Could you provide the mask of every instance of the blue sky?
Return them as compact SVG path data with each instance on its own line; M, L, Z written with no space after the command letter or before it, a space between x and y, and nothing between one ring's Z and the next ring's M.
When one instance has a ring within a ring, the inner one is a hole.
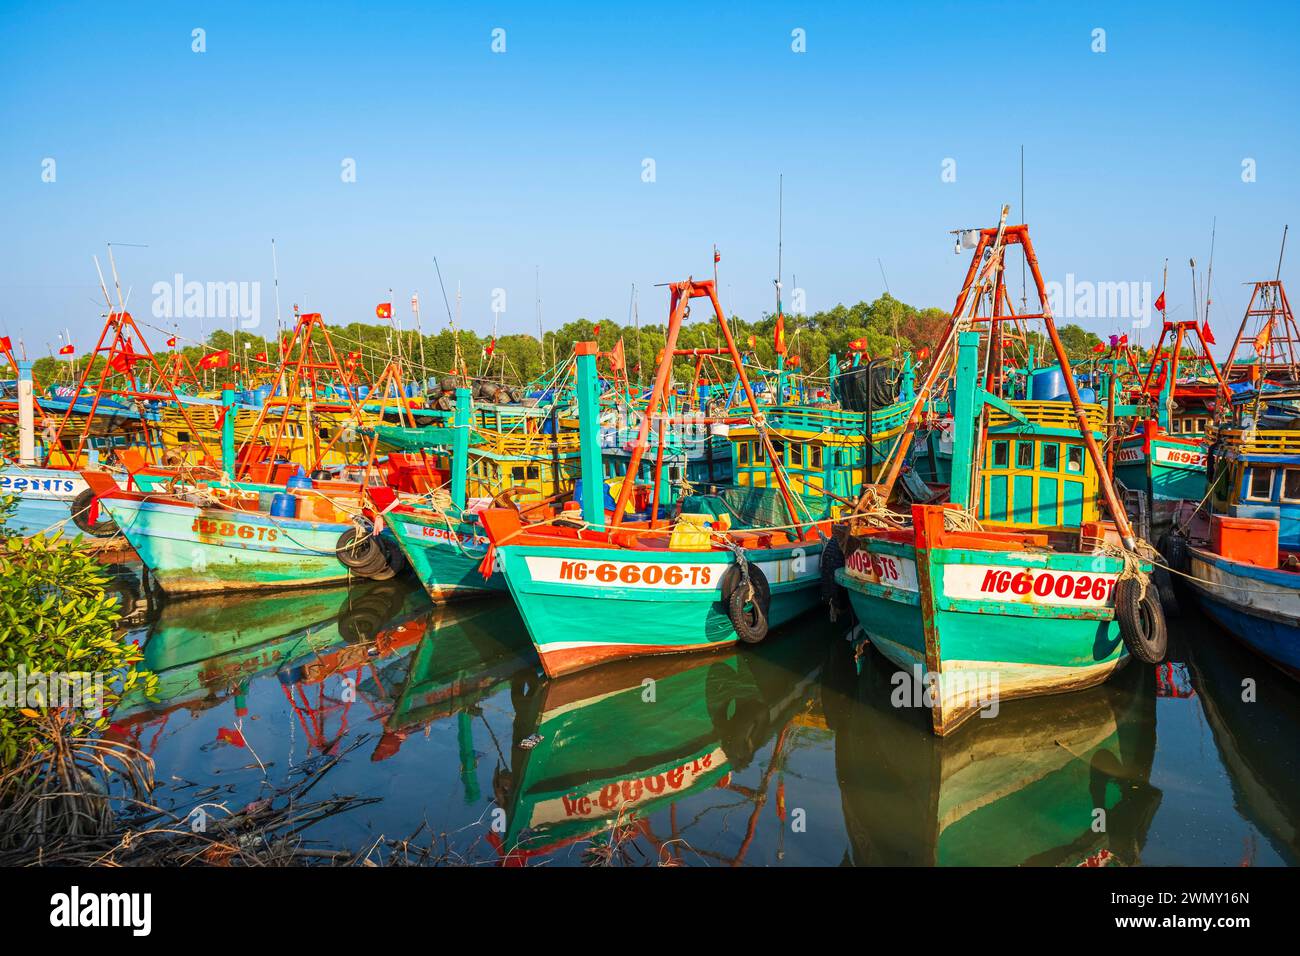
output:
M390 287L404 322L411 292L420 291L426 332L446 324L432 259L437 256L452 297L461 282L466 326L490 332L492 289L507 290L501 332L535 331L534 268L539 268L546 326L578 317L626 320L631 284L639 286L641 321L662 321L667 297L653 283L709 274L711 244L720 246L723 305L749 318L771 308L776 259L778 175L785 174L784 281L804 289L809 311L881 293L881 260L893 295L914 304L951 307L966 260L953 255L949 229L992 223L1003 201L1019 216L1019 145L1025 145L1027 214L1047 278L1155 283L1168 256L1171 318L1190 313L1189 256L1204 267L1217 215L1214 326L1224 344L1245 306L1245 281L1273 276L1283 223L1300 226L1300 66L1294 54L1300 5L1284 3L1246 15L1230 4L1033 4L570 4L530 5L161 3L65 4L0 2L0 17L0 326L35 354L64 326L86 350L101 313L92 258L108 241L148 245L116 250L134 314L150 317L152 284L181 272L189 282L261 281L263 322L274 320L270 239L276 239L284 311L295 301L335 322L371 319ZM193 28L206 30L206 53L191 52ZM493 28L505 29L506 53L491 51ZM791 51L793 29L806 30L806 53ZM1102 316L1081 323L1103 333L1118 323ZM356 160L356 183L340 180L346 158ZM1297 236L1282 277L1297 276ZM1242 182L1242 160L1255 160L1256 182ZM1105 53L1093 53L1093 29L1105 29ZM943 160L956 160L956 181L942 181ZM42 182L44 159L55 159L56 181ZM655 182L642 181L643 159L655 160ZM181 320L182 335L197 338L197 321Z

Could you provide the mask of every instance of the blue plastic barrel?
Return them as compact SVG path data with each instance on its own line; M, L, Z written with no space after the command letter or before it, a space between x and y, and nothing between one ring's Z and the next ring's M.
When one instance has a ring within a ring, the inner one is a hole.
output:
M270 509L270 516L281 518L295 518L297 502L295 496L286 492L279 492L273 496Z
M1084 403L1097 403L1097 394L1096 389L1089 387L1084 387L1079 389L1080 400Z
M305 474L301 471L287 480L286 485L287 489L309 489L313 487L313 483L310 477Z
M1029 400L1044 401L1056 400L1066 393L1066 385L1064 375L1059 367L1034 370L1031 376Z

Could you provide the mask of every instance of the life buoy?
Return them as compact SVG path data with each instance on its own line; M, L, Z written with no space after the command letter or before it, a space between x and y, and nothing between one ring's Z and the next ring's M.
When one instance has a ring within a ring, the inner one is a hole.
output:
M106 511L96 503L94 492L89 487L81 491L73 500L70 510L73 523L85 533L95 537L112 537L118 530L116 523ZM92 521L92 512L96 517Z
M1144 588L1139 578L1120 578L1115 591L1115 611L1122 638L1131 655L1144 663L1157 664L1165 659L1167 648L1167 630L1165 618L1156 588L1152 582Z
M723 577L721 584L721 592L728 616L738 637L745 643L759 643L766 637L769 627L768 623L771 597L770 585L761 569L754 562L747 562L748 587L745 582L746 572L739 563L731 565Z

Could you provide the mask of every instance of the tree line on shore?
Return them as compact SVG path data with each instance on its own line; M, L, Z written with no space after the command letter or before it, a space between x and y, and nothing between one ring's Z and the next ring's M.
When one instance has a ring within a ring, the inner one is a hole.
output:
M534 335L514 333L494 338L471 330L446 328L428 335L386 324L354 322L328 328L340 363L356 362L369 380L377 379L390 356L401 356L409 374L435 376L458 371L457 353L470 373L524 384L544 381L547 372L572 354L574 343L595 339L606 353L614 350L620 339L629 380L647 382L652 378L667 333L665 324L577 318L544 333L542 342ZM909 306L886 293L871 302L861 301L812 313L783 315L788 364L793 356L802 372L824 377L830 354L845 355L855 346L872 356L900 360L904 354L935 346L950 315L944 309ZM293 331L287 328L269 334L215 329L202 344L180 340L176 349L150 343L160 364L164 365L178 353L197 372L202 389L233 381L244 384L273 375L280 357L280 341ZM729 322L738 347L753 356L758 366L775 367L777 315L770 312L754 322L733 316ZM85 371L89 355L67 359L45 356L34 362L34 375L41 385L70 384ZM678 338L678 348L712 348L724 345L717 323L701 309L700 317L684 323ZM1075 324L1058 327L1061 338L1071 360L1091 358L1101 338ZM1040 332L1028 334L1040 356L1051 354L1045 338ZM91 383L97 381L105 359L101 353L92 364Z

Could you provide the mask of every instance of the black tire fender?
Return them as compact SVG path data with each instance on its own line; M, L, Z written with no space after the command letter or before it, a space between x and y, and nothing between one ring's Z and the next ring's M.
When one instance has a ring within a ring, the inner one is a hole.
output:
M736 634L744 643L759 643L767 636L771 594L770 585L765 575L755 563L748 562L749 588L745 587L743 574L739 564L732 564L725 573L720 586L724 604Z
M1145 588L1140 580L1131 577L1119 579L1115 591L1115 612L1122 638L1131 655L1138 660L1150 664L1158 664L1165 659L1167 649L1168 633L1163 609L1154 582L1148 582Z
M95 501L93 489L85 488L73 500L70 509L72 521L80 530L94 537L112 537L118 530L116 523L103 509L99 509L100 517L95 522L90 519L91 508Z

